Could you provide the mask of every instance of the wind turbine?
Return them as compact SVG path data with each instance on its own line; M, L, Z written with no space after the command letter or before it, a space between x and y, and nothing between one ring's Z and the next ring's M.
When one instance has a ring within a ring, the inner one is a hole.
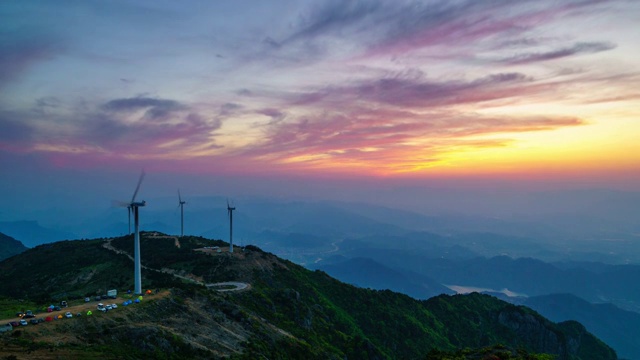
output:
M179 202L178 206L180 207L181 211L181 235L179 236L183 237L184 235L184 224L183 209L183 205L187 203L181 199L181 196L179 188L178 190Z
M139 178L138 182L130 203L124 203L129 210L129 217L132 211L134 215L134 229L135 233L134 238L134 294L142 294L141 279L140 245L139 226L139 207L143 207L147 204L145 200L136 203L135 199L145 175L145 171L142 171Z
M233 231L233 211L237 209L229 204L229 202L227 199L227 206L228 214L230 222L230 252L233 253L233 237L232 239Z
M130 205L127 205L128 217L128 235L131 234L131 211L132 209Z

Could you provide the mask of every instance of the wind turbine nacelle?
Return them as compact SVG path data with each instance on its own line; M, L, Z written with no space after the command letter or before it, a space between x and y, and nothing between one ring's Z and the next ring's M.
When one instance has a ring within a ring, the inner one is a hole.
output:
M131 206L134 207L144 207L146 205L146 201L143 201L139 202L135 202L131 203Z

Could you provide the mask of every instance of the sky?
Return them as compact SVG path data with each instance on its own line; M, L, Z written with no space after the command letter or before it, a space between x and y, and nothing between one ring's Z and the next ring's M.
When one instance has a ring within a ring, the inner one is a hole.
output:
M416 188L436 184L515 186L532 183L563 187L593 187L640 191L640 45L640 2L634 0L536 1L173 1L0 1L0 188L5 189L4 203L32 204L51 199L62 201L71 194L89 200L131 193L143 167L151 180L156 175L158 192L188 185L200 192L215 185L212 192L243 191L278 194L316 192L339 197L361 187L391 186Z

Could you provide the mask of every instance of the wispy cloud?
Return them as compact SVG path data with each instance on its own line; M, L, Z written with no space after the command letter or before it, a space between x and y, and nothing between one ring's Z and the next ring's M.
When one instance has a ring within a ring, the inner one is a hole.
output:
M573 15L592 7L600 6L603 0L559 2L519 1L436 1L426 2L404 1L387 2L381 1L332 1L316 4L301 12L296 20L291 23L289 32L279 36L266 36L264 42L274 56L288 56L293 63L314 63L331 54L328 47L348 47L360 50L360 57L392 56L405 54L436 46L452 49L471 46L481 40L509 42L515 37L561 17Z
M521 73L499 73L469 81L458 80L436 81L414 76L406 77L402 74L383 78L359 82L352 85L331 87L301 95L295 102L299 104L311 104L321 102L344 101L366 101L398 106L424 108L474 102L474 103L513 96L522 95L523 90L527 89L526 83L531 80ZM519 91L514 91L515 87Z
M616 48L616 45L610 42L586 42L582 43L577 43L570 47L563 48L544 52L523 53L501 60L501 62L512 64L522 64L559 59L571 56L585 54L591 54L611 50Z
M439 112L421 113L388 109L372 111L362 108L344 114L328 113L298 118L292 121L274 123L268 130L263 142L247 149L243 156L266 158L278 163L321 164L337 166L342 162L346 164L368 160L368 167L389 171L407 165L437 159L452 151L464 148L468 150L480 147L500 147L510 142L507 134L546 130L583 125L584 121L578 118L556 117L492 117L476 114L464 114L453 112ZM503 139L490 139L485 136L504 134Z
M24 152L32 151L49 152L59 154L68 153L75 156L80 153L93 153L97 157L108 156L114 158L171 158L182 157L195 149L210 149L215 148L214 132L221 127L222 119L205 115L212 112L207 109L198 109L174 100L143 97L114 99L103 104L87 108L83 106L71 107L71 112L58 110L54 107L43 113L42 106L48 107L47 101L38 101L32 111L1 114L0 119L0 131L11 136L0 136L0 145L6 147L10 145L15 149Z
M53 57L61 51L53 45L37 39L16 39L10 34L0 32L0 36L6 37L6 40L0 41L0 88L9 82L18 79L25 71L38 62L44 61Z

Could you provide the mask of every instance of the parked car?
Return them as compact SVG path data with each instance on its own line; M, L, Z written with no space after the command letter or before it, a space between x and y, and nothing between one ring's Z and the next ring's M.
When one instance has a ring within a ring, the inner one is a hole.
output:
M117 303L116 305L115 303L110 306L114 309L118 308Z
M86 302L90 302L92 300L88 297L85 297L84 301Z
M112 310L113 309L111 305L107 305L105 306L106 310Z
M27 326L28 324L28 322L27 321L23 319L24 320L20 320L20 322L19 322L21 326Z
M55 311L60 311L61 309L61 307L57 306L56 306L52 309Z
M71 312L66 312L65 315L65 317L70 318L74 317L73 316Z
M34 325L40 324L39 323L38 319L32 319L31 318L30 323Z
M16 327L20 326L19 322L15 321L13 321L9 323L12 327Z
M17 312L16 315L16 317L20 317L24 316L24 313L20 312Z

